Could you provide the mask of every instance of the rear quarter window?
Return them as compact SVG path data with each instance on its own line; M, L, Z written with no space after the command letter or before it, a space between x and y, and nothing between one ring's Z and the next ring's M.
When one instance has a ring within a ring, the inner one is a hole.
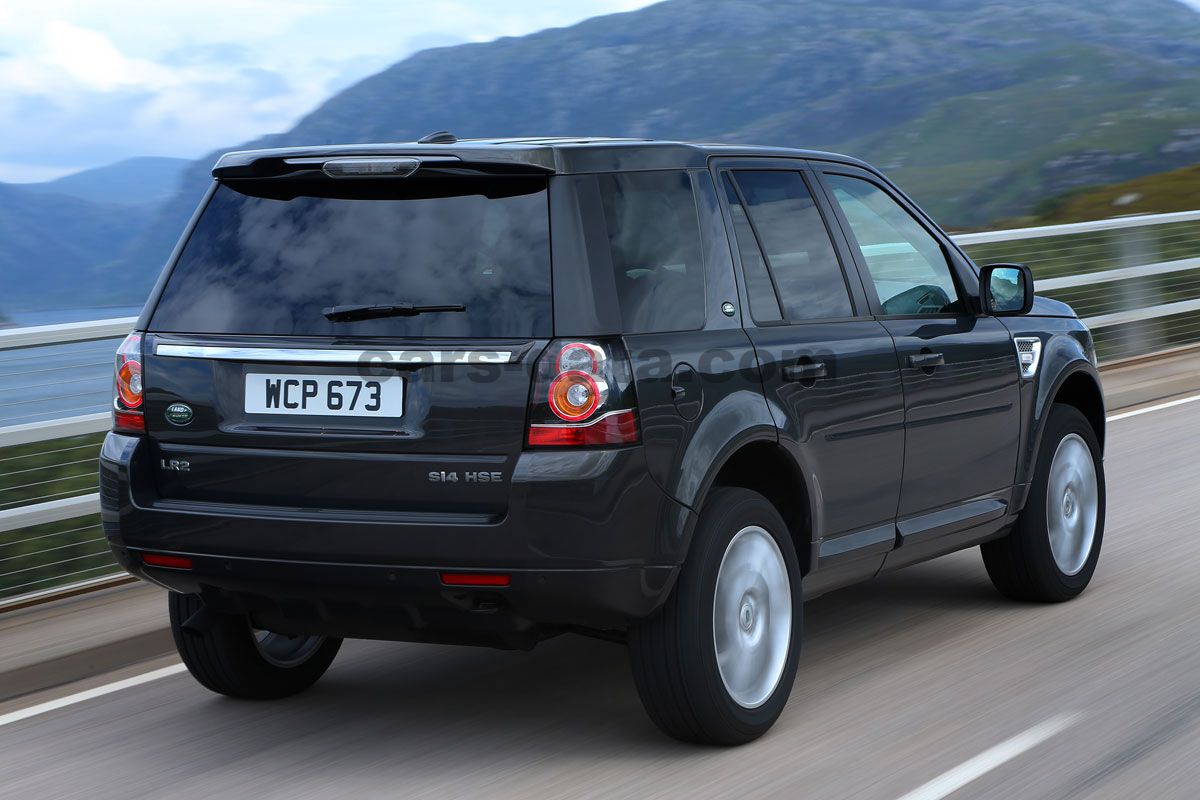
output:
M598 178L624 331L632 334L700 329L705 323L705 291L697 212L690 176L684 171L601 174Z

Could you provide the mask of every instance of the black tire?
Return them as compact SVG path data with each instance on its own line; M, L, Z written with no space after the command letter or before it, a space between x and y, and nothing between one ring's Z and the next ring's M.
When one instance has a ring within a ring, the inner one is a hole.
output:
M1036 462L1033 481L1026 504L1012 532L1005 537L981 545L981 551L987 571L994 585L1003 594L1013 600L1043 602L1061 602L1074 598L1084 590L1094 574L1100 553L1104 529L1106 494L1101 452L1096 435L1086 417L1075 407L1055 404L1051 407ZM1090 452L1095 471L1098 501L1094 533L1089 552L1078 571L1071 575L1063 571L1056 561L1051 547L1048 520L1048 502L1062 502L1057 498L1048 497L1051 464L1061 443L1074 435L1083 440Z
M209 613L200 630L184 627L185 622L204 607L200 596L170 592L169 597L170 623L177 650L192 676L207 689L220 694L246 699L276 699L296 694L309 688L325 673L339 650L342 640L328 637L293 665L284 666L268 660L257 646L247 618L243 616Z
M671 596L658 614L631 629L629 639L631 664L637 690L649 716L664 733L684 741L706 744L735 745L755 740L771 728L785 706L795 678L800 649L802 603L800 570L788 529L774 506L758 493L743 488L718 488L712 492L701 514L687 558ZM723 680L717 660L714 625L717 580L723 559L734 537L749 526L757 526L769 533L783 558L790 591L791 622L783 668L768 698L750 709L735 701Z

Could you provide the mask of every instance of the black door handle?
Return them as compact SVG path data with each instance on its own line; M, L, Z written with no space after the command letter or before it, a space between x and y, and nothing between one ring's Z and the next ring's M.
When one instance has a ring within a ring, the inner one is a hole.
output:
M827 376L827 369L824 362L808 362L784 367L783 372L783 378L787 381L806 381Z
M914 354L908 356L908 363L910 367L925 369L931 369L945 364L944 354L929 352L927 353Z
M669 386L673 402L674 401L682 400L686 395L686 388L678 385Z

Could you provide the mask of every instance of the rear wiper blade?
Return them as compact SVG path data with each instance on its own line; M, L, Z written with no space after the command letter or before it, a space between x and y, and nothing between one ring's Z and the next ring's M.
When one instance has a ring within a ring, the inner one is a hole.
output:
M465 312L465 306L460 304L442 305L415 305L411 303L396 303L384 305L342 305L325 308L322 313L331 322L343 322L401 316L414 316L424 313L455 312Z

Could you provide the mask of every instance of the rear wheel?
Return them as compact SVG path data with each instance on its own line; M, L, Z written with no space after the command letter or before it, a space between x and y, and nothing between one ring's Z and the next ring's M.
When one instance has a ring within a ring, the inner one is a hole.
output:
M1089 584L1099 558L1105 518L1105 483L1099 445L1092 427L1078 408L1055 404L1050 411L1037 460L1029 497L1014 529L1007 537L980 546L987 572L998 590L1013 599L1059 603L1077 596Z
M714 744L740 744L758 738L770 728L783 710L794 680L799 654L801 613L800 570L787 527L772 504L756 492L738 488L718 488L706 503L678 583L660 614L630 630L631 665L639 694L652 720L667 734L686 741Z
M327 670L339 650L342 639L317 636L290 636L252 628L246 616L205 612L191 627L185 624L205 607L200 597L171 592L169 596L170 623L178 652L193 677L210 691L246 699L275 699L299 693L313 685Z

